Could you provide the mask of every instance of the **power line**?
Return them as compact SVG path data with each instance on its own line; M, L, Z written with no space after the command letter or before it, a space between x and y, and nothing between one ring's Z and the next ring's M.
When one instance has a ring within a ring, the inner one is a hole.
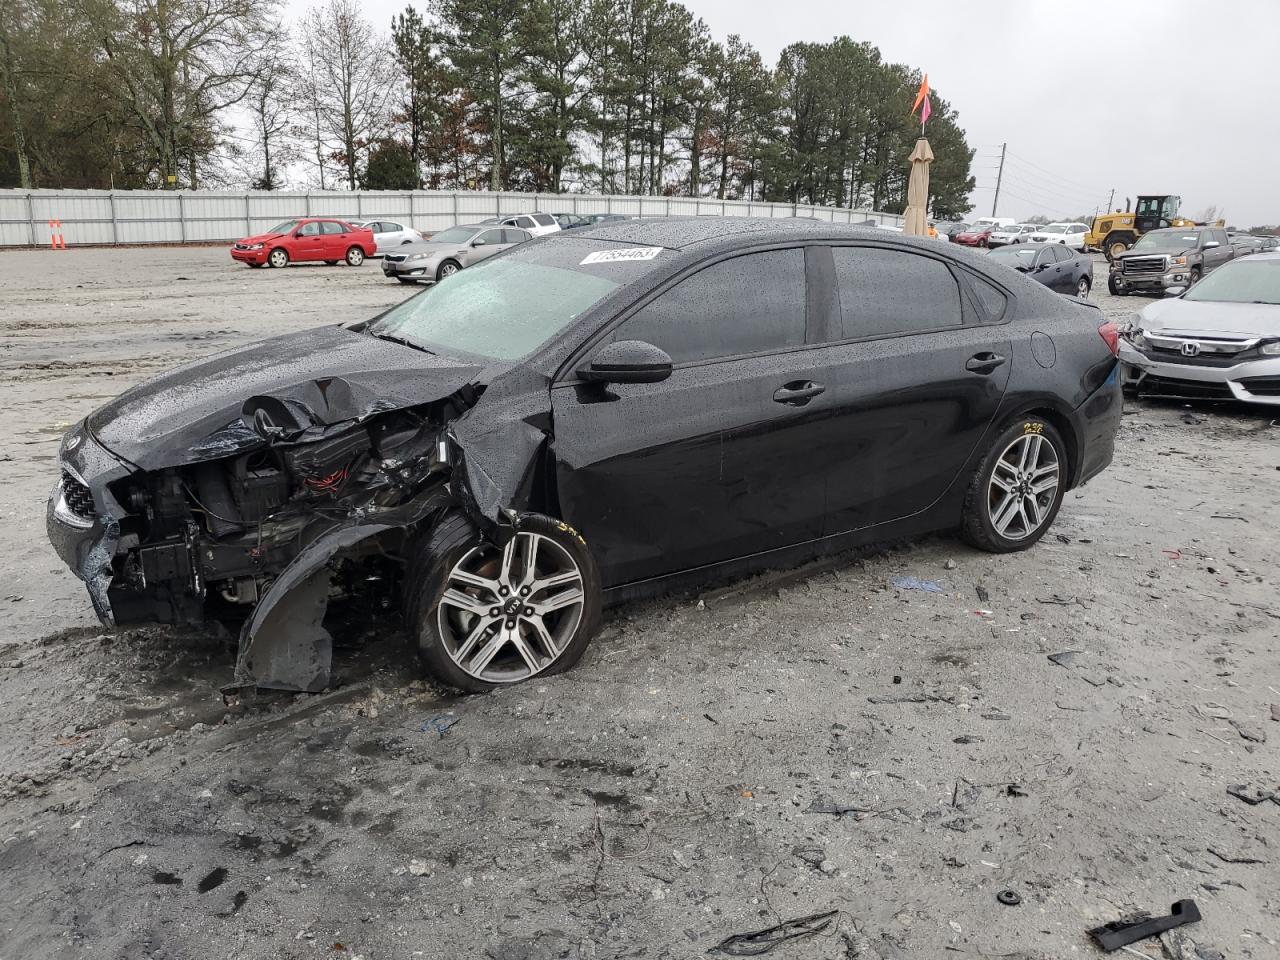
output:
M1100 193L1105 191L1097 189L1095 185L1089 185L1058 174L1051 170L1016 154L1010 153L1010 156L1022 163L1026 164L1039 170L1050 177L1076 186L1085 189L1091 193Z

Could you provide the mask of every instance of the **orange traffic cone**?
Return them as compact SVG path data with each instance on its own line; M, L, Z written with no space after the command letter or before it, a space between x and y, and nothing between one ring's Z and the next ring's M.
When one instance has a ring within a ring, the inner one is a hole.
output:
M51 235L51 249L57 250L59 249L66 250L66 243L62 231L61 221L58 219L50 219L48 223Z

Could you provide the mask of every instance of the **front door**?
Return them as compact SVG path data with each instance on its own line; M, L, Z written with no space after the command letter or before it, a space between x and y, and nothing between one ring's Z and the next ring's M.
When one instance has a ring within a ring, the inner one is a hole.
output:
M499 228L493 228L482 232L472 239L465 250L463 257L463 266L470 266L503 251L507 246L504 242L504 231Z
M815 373L828 384L828 411L823 440L808 453L806 468L827 476L828 535L851 531L916 514L934 503L950 486L982 438L999 405L1009 378L1012 347L1004 328L977 322L987 318L962 293L957 273L940 258L900 249L849 246L832 248L838 321L832 339L844 339L819 351L823 368ZM1004 296L990 287L993 302L1001 302Z
M642 340L663 348L675 362L671 378L656 384L583 384L571 378L552 388L557 488L565 519L580 530L596 556L606 586L638 581L814 539L822 531L824 479L809 464L812 446L822 440L829 411L814 359L822 351L807 348L805 258L802 247L750 253L712 263L649 300L612 331L609 340Z

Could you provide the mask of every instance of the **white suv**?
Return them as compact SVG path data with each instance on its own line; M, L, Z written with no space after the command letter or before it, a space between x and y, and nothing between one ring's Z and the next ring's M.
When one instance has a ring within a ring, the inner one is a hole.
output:
M492 218L481 222L488 224L493 224L519 228L527 231L534 237L561 231L561 227L555 217L549 214L539 212L537 213Z

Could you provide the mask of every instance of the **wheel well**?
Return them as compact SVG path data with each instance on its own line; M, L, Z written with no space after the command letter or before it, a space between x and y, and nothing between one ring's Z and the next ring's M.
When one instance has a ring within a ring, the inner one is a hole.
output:
M1068 481L1066 489L1070 489L1075 486L1078 473L1079 440L1069 418L1054 408L1046 407L1035 407L1024 412L1018 416L1036 415L1041 417L1051 424L1058 432L1067 448L1068 472Z

